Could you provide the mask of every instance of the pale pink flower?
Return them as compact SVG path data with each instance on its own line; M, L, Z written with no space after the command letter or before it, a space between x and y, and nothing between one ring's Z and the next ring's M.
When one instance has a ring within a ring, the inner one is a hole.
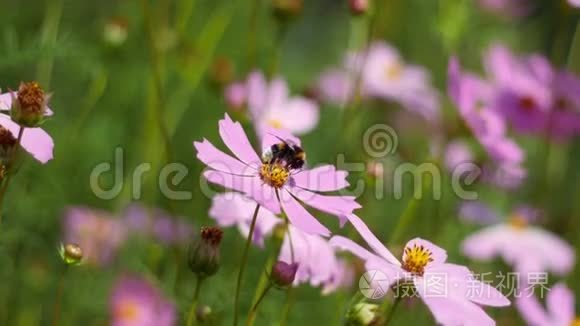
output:
M241 83L234 83L227 86L224 91L224 96L229 107L234 110L239 110L243 108L246 104L247 100L246 88L245 84Z
M331 245L350 252L364 260L366 269L382 272L386 277L383 281L389 284L385 288L395 285L412 283L419 296L428 307L439 324L446 325L496 325L493 321L480 306L506 306L510 304L509 300L493 287L488 284L478 281L469 269L464 266L446 263L447 256L446 251L428 241L418 238L409 241L405 246L402 261L398 260L375 236L359 217L351 214L348 219L372 250L368 250L349 239L339 236L335 236L330 240Z
M52 137L45 131L41 128L26 128L23 133L21 144L22 148L32 155L36 160L43 164L45 164L53 158L53 153L54 143ZM12 103L12 98L16 95L15 91L14 93L8 93L0 94L0 126L1 126L9 130L17 139L21 126L11 120L10 111ZM46 116L52 116L53 112L48 108L46 110Z
M173 216L161 209L157 208L150 208L136 202L128 206L123 213L124 218L123 222L129 233L152 238L166 245L180 245L188 242L193 234L193 230L191 224L187 222L185 218Z
M490 260L498 256L502 258L524 277L530 273L551 272L563 275L567 273L573 268L575 261L574 251L570 245L556 235L539 227L529 224L535 218L530 214L533 210L519 208L509 217L506 222L485 227L466 238L461 246L465 255L471 258L481 260ZM479 211L473 211L474 214L487 215L500 215L489 209L487 213L484 206L480 206Z
M580 7L580 0L568 0L568 2L571 6L576 7Z
M210 167L203 174L208 181L245 194L273 213L278 215L283 209L292 224L306 232L325 235L329 235L330 231L302 206L302 203L321 211L338 217L343 225L346 221L345 215L360 207L353 196L323 195L318 192L330 192L339 190L348 186L346 171L338 171L334 166L328 165L321 166L310 170L291 167L286 160L277 159L273 161L270 152L272 145L285 142L290 146L300 146L300 140L287 132L282 130L271 129L265 132L262 139L263 159L253 149L241 125L235 122L226 114L224 119L219 122L219 133L226 146L234 153L234 157L219 150L205 139L201 142L194 142L194 146L197 151L197 158Z
M317 88L317 94L322 100L340 106L344 106L350 101L353 94L354 84L353 78L349 73L349 72L337 69L330 69L330 70L323 72L318 79Z
M288 86L285 80L279 77L275 78L269 83L261 72L255 71L248 76L245 87L248 108L254 125L258 135L263 136L266 131L272 128L286 130L291 133L297 135L301 135L312 131L318 123L319 119L319 112L318 105L313 101L304 97L298 96L290 96Z
M111 326L171 326L176 325L177 317L175 305L166 298L161 291L148 282L138 277L132 276L122 276L116 283L112 291L110 300L111 322Z
M63 220L64 234L64 242L78 244L81 248L84 256L83 261L90 264L102 266L111 263L120 247L125 241L127 237L127 229L121 220L113 218L111 214L107 212L83 207L69 207L66 212Z
M237 226L241 234L246 238L248 237L250 226L255 208L257 203L243 194L234 192L228 192L213 196L212 205L209 211L209 216L216 220L218 225L224 227ZM253 238L253 243L260 247L264 247L264 241L273 231L276 226L284 221L264 207L258 213Z
M576 318L575 309L575 298L573 292L562 283L560 283L547 290L547 296L546 304L545 308L535 295L532 286L518 297L516 301L516 305L522 317L529 326L574 326L580 324L580 318Z
M290 225L284 240L278 260L299 264L294 283L294 287L307 282L314 287L322 286L324 294L328 294L338 289L350 286L353 280L351 267L342 260L337 257L335 249L330 245L328 240L320 236L306 233Z

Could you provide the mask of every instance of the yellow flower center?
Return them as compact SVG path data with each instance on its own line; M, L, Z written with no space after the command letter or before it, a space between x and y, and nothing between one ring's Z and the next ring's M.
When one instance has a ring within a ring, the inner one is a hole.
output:
M136 303L131 300L125 300L119 305L118 312L119 319L128 322L132 321L136 321L137 318L139 313L139 307Z
M406 247L404 251L405 255L404 256L402 267L405 270L413 274L421 276L424 274L424 271L427 264L433 261L432 253L422 245L417 246L417 244L414 244L413 247Z
M385 68L385 76L388 81L391 81L396 80L400 78L402 74L402 66L399 62L395 62L390 64Z
M287 167L284 166L279 163L274 163L270 164L266 163L261 166L260 173L260 178L267 184L275 188L281 188L288 180L290 173Z
M283 125L281 121L276 119L271 119L268 122L268 126L269 124L272 128L279 129L283 129Z
M509 219L509 225L513 228L517 230L521 230L525 229L528 225L528 223L527 219L523 216L519 214L513 214Z
M570 326L580 326L580 317L578 317L573 321L572 322Z

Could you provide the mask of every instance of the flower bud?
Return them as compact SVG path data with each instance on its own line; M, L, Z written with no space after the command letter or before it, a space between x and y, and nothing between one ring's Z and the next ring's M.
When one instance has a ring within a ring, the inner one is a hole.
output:
M201 277L206 277L214 275L218 271L220 264L220 253L219 246L223 235L223 231L216 227L202 227L199 237L195 239L190 248L188 258L188 263L191 271Z
M103 29L103 39L106 44L114 47L118 47L124 44L128 36L128 23L127 19L123 18L113 18L106 22Z
M82 250L79 245L72 243L64 245L61 244L59 251L60 256L67 265L78 265L82 262L83 254Z
M44 120L47 106L46 106L50 96L45 94L45 93L38 83L33 81L34 82L21 83L16 96L12 95L11 117L13 121L24 127L34 128L39 126Z
M0 161L5 161L10 159L11 153L14 147L16 146L17 140L12 133L7 129L1 126L0 127Z
M369 0L348 0L349 2L349 7L352 15L357 16L365 14L368 10L369 4Z
M295 17L299 15L303 8L303 0L273 0L273 6L274 16L282 21L286 21Z
M198 305L196 309L196 317L197 321L201 323L209 320L211 316L212 312L212 308L206 305Z
M281 287L285 287L291 285L294 281L298 267L298 264L296 263L289 264L282 261L277 261L272 268L271 275L271 281L277 286Z
M346 325L351 326L365 326L376 325L380 324L379 307L377 304L372 304L364 302L360 302L352 306L347 313Z

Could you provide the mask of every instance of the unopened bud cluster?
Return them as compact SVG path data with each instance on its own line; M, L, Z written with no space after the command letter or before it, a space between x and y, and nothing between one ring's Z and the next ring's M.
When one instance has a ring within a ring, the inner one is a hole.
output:
M13 121L24 127L33 128L37 127L44 122L47 108L47 103L50 97L49 95L46 95L44 91L37 82L27 82L25 83L21 83L16 96L12 95L11 117Z
M73 243L69 243L65 245L60 246L59 253L63 261L66 265L77 265L81 264L83 257L83 252L80 246Z

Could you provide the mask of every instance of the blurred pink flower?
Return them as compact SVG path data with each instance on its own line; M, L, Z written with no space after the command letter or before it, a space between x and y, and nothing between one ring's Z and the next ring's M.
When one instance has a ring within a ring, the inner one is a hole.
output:
M452 58L449 63L448 78L448 92L458 109L460 115L493 162L489 167L494 170L515 173L510 174L511 185L516 186L522 182L526 175L525 170L522 165L525 155L519 145L506 135L506 126L503 117L488 106L492 96L492 89L490 85L476 76L462 71L457 58Z
M148 208L139 203L133 203L126 208L123 214L124 218L124 223L128 232L147 237L151 237L160 242L167 245L177 245L187 243L193 234L193 230L191 224L186 221L183 217L175 217L158 208Z
M213 196L212 205L209 211L209 216L216 220L218 225L224 227L237 226L241 234L247 239L254 210L257 203L253 200L239 193L233 192L227 192ZM284 221L265 208L261 208L258 214L254 234L253 243L260 247L264 247L264 241L273 231L276 226Z
M575 261L575 255L571 246L554 234L538 227L529 224L537 218L537 212L531 208L519 207L506 222L489 226L467 237L462 244L462 249L465 255L471 258L481 260L490 260L497 256L501 257L524 277L529 273L552 272L563 275L567 273L573 268ZM499 215L488 208L488 213L481 205L479 214L486 214Z
M224 96L229 107L235 110L239 110L243 108L246 104L247 100L246 87L243 83L236 82L227 86L224 91Z
M337 257L334 248L329 244L328 240L320 236L306 233L290 225L283 243L278 260L285 261L298 264L298 270L294 282L294 287L307 282L312 286L317 287L322 286L323 294L328 294L340 288L351 286L353 279L353 275L351 267L342 260Z
M448 143L445 152L445 165L448 170L452 172L462 163L473 163L474 159L472 151L466 143L460 140L456 140Z
M340 236L334 236L330 242L334 247L349 251L365 261L366 270L376 270L382 272L386 277L384 281L389 283L389 287L393 285L412 283L418 294L431 311L437 322L443 325L496 325L480 306L506 306L510 304L509 300L493 287L488 284L478 281L469 269L464 266L446 263L447 255L445 250L423 239L415 238L407 243L403 253L402 262L398 261L388 249L381 243L360 218L351 214L348 219L372 250L370 251L360 246L351 240Z
M534 294L532 288L522 294L517 298L516 305L522 317L527 324L531 326L574 326L580 324L580 318L575 318L575 298L573 292L563 284L561 283L555 285L548 291L547 298L547 304L545 309Z
M51 136L41 128L25 128L20 145L38 161L43 164L45 164L53 158L53 152L54 144ZM17 138L21 127L11 119L9 112L12 104L12 98L16 94L6 93L0 95L0 125L9 130L15 138ZM48 107L46 111L46 116L51 116L54 114Z
M154 287L148 282L140 278L132 276L123 276L117 282L112 291L110 300L111 322L111 326L169 326L176 325L176 310L173 304L163 296L160 290Z
M349 72L337 69L331 69L321 74L318 80L317 87L317 93L323 101L326 101L333 104L342 106L346 105L351 98L354 86L353 77L349 75Z
M508 18L516 18L528 15L533 8L531 0L478 0L481 7L489 11L499 15L504 16Z
M79 245L83 252L83 261L92 264L100 266L111 263L118 250L127 238L127 231L125 226L121 220L113 218L109 213L84 207L71 207L66 210L64 218L64 243L73 243Z
M248 108L253 122L258 135L263 136L266 131L272 128L285 130L293 134L300 135L307 133L314 129L318 123L319 119L319 112L318 105L312 100L299 96L290 97L288 86L285 80L279 77L274 79L268 83L261 72L255 71L248 75L245 87Z
M266 154L263 162L251 145L241 125L234 121L226 114L224 119L219 122L219 130L221 138L236 157L235 158L219 150L205 139L201 142L194 142L194 146L197 151L197 158L210 167L203 174L208 181L245 194L276 215L283 209L292 224L306 232L324 235L329 235L330 231L302 206L302 203L321 211L338 217L342 226L346 221L345 215L360 207L353 196L344 196L322 195L317 192L327 192L340 190L348 186L346 179L347 171L337 171L334 166L328 165L318 167L310 170L291 167L286 160L278 158L274 160ZM290 146L300 146L300 140L284 130L268 129L262 139L262 150L267 153L274 144L278 144L284 141Z
M580 0L568 0L568 3L572 6L576 7L580 7Z
M552 101L552 82L554 78L554 71L547 59L539 55L531 55L521 58L516 56L503 46L495 44L487 53L484 60L486 70L492 82L492 94L489 106L504 117L519 132L529 133L546 132L548 125L550 108Z
M580 78L567 71L560 71L556 73L553 85L553 92L550 121L550 132L556 139L568 139L580 134Z

